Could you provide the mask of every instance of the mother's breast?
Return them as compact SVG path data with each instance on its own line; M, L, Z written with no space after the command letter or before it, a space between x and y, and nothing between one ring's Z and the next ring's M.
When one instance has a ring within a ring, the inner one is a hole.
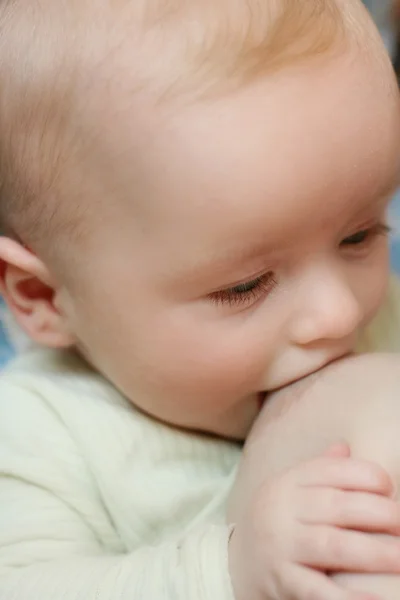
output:
M397 481L400 489L400 356L379 354L353 357L331 365L322 371L275 394L267 401L246 443L235 489L247 494L265 480L282 471L319 455L331 444L343 441L349 443L353 455L378 462L388 470Z

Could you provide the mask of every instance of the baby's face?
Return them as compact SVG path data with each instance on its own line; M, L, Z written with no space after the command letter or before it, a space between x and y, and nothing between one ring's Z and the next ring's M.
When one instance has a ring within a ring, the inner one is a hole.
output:
M399 105L394 81L386 60L351 53L315 64L289 69L227 97L182 106L179 111L161 111L143 124L144 144L139 167L135 140L127 120L115 113L112 128L119 146L109 165L123 177L124 186L110 185L107 213L101 200L83 251L85 260L57 297L84 352L96 366L141 409L172 424L243 438L259 411L261 395L312 372L354 348L358 330L372 318L384 297L388 273L388 246L384 231L386 208L398 176L400 141Z

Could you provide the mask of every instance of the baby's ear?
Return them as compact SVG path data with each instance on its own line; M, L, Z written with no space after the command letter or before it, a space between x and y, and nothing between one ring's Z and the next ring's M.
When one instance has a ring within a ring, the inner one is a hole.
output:
M75 340L69 331L67 322L57 309L54 302L57 289L56 284L45 264L32 252L19 243L9 238L0 237L0 294L3 295L16 321L29 337L37 343L50 347L68 347L73 345Z

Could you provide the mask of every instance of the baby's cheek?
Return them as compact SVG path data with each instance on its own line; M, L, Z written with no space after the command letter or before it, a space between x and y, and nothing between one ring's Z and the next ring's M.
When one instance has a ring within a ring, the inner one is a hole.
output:
M212 332L208 329L191 331L190 329L170 331L160 342L155 349L151 360L153 373L158 372L159 378L164 380L165 384L174 384L184 388L191 388L195 385L197 390L204 389L221 392L226 391L230 393L234 390L234 395L247 394L258 390L258 386L265 368L265 357L263 351L262 344L255 344L253 340L242 336L226 335L216 327Z
M218 388L222 391L226 391L234 396L247 395L254 392L258 392L265 366L263 356L257 352L255 348L250 345L245 345L239 340L231 344L218 343L198 356L199 363L202 364L204 377L213 387Z
M361 301L364 306L365 315L364 324L368 324L374 317L382 306L387 295L389 279L389 254L387 240L381 240L380 244L381 246L376 253L375 259L368 272L368 276L363 280L363 291Z

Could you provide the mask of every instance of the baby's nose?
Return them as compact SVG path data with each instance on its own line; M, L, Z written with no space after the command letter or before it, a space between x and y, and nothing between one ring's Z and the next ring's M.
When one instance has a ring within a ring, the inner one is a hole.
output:
M311 345L323 340L338 340L351 336L358 328L362 320L362 309L357 299L348 285L340 280L335 279L330 281L326 280L320 282L311 288L311 292L304 297L298 309L292 322L291 333L292 342L302 346Z

